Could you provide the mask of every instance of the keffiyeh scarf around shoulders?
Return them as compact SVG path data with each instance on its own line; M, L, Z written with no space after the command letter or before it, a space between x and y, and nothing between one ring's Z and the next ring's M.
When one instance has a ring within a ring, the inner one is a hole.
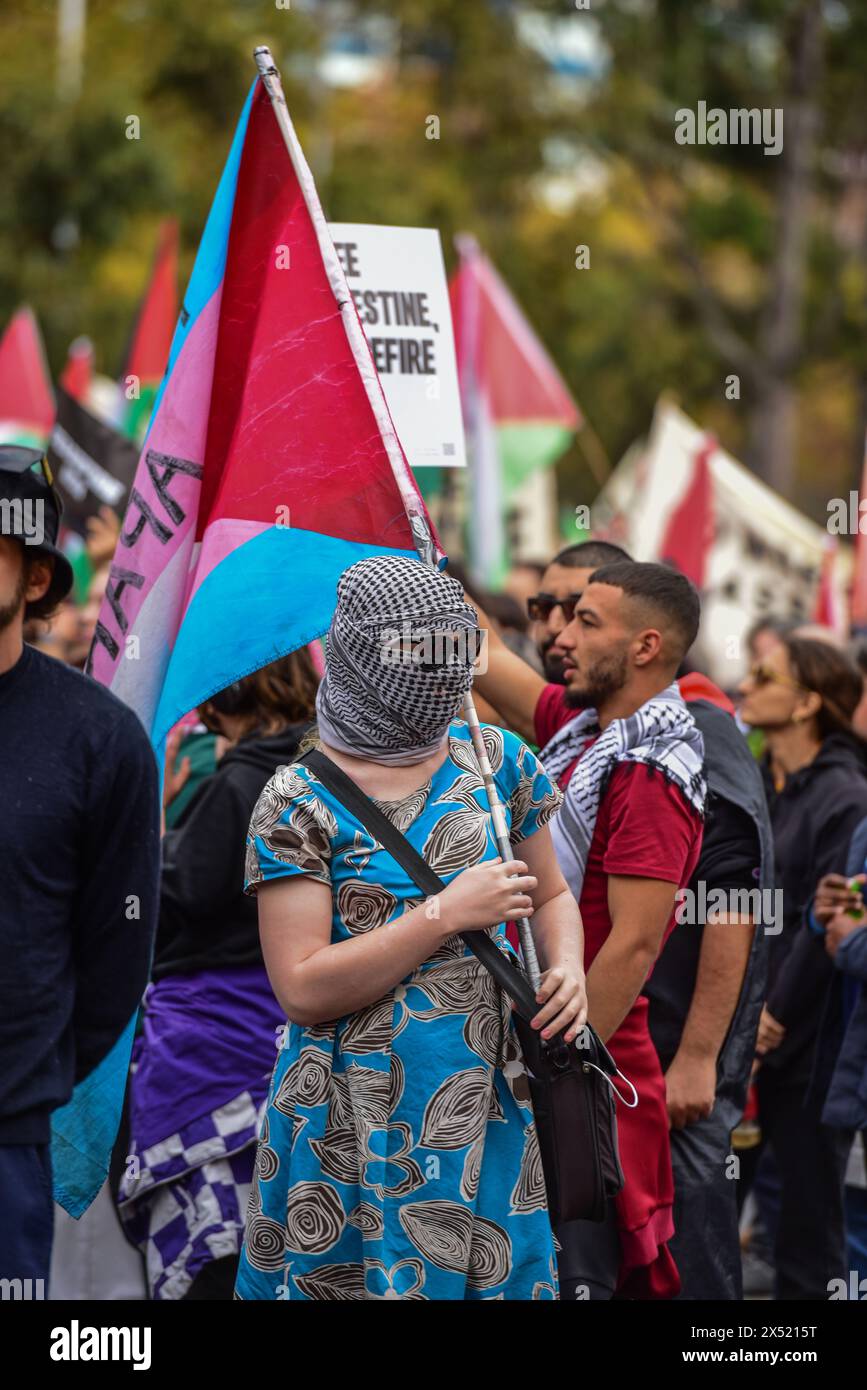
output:
M539 755L548 776L555 781L579 757L569 781L560 810L551 823L552 837L559 865L576 900L580 898L600 802L616 765L622 762L637 762L656 769L677 786L700 817L704 815L707 795L703 738L674 682L627 718L612 721L581 758L582 747L600 729L596 709L585 709L555 734Z

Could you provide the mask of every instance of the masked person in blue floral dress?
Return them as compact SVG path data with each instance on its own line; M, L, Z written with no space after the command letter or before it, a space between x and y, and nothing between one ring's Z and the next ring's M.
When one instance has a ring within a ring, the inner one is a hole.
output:
M341 578L316 708L322 749L373 800L447 884L426 901L405 871L302 762L280 769L265 788L253 815L248 839L247 888L258 895L260 932L271 983L290 1020L275 1068L259 1148L235 1296L245 1299L355 1300L556 1299L556 1268L538 1145L510 1003L457 933L488 930L502 951L510 951L504 923L530 914L542 973L535 1024L545 1033L574 1038L586 1017L580 915L556 864L547 826L561 799L531 751L514 734L488 726L483 733L517 858L506 865L500 861L468 726L455 717L470 683L479 636L476 617L456 581L413 560L380 556L354 564Z

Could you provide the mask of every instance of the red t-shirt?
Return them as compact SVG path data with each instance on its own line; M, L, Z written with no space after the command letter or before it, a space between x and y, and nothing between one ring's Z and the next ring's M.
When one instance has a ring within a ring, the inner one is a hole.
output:
M601 801L589 852L580 903L585 933L585 966L587 970L612 928L607 899L607 876L614 874L665 880L686 887L695 870L701 850L702 821L680 790L658 771L643 764L624 762L616 766ZM540 696L535 713L536 739L542 749L555 733L579 712L565 704L565 688L549 683ZM557 781L564 790L578 760L577 756ZM674 905L665 938L674 924ZM595 739L588 737L581 756Z
M620 1152L627 1184L615 1199L621 1247L618 1289L622 1296L641 1299L672 1298L680 1289L679 1277L667 1244L673 1233L673 1189L664 1080L660 1064L648 1032L646 996L640 995L607 1044L621 1070L636 1087L640 1104L634 1109L618 1106ZM658 771L638 763L619 763L612 774L599 807L580 900L585 936L585 969L589 966L612 930L607 898L609 874L662 879L685 887L695 870L701 850L702 822L681 792ZM549 684L541 695L535 712L536 738L541 747L578 712L565 704L565 688ZM558 780L565 787L574 769L577 757ZM674 905L665 937L674 925ZM595 739L588 738L580 757Z
M569 707L566 703L566 687L549 682L544 688L537 702L534 714L535 738L538 746L541 751L557 731L582 711ZM561 789L565 789L574 768L577 757L567 768L558 780Z

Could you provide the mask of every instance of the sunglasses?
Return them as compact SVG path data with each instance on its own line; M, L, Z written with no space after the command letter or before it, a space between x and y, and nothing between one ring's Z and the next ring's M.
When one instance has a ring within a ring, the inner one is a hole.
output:
M581 593L573 593L562 599L548 593L542 592L527 599L527 609L529 618L534 621L547 621L555 608L560 607L567 623L571 623L574 618L575 608L581 597Z
M804 692L808 690L803 684L771 669L761 663L757 663L749 669L748 676L759 689L771 683L777 684Z

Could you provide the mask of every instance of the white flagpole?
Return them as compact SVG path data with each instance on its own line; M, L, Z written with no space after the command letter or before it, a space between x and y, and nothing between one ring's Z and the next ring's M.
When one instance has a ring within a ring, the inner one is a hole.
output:
M312 177L289 115L279 74L269 48L263 46L255 48L254 55L261 80L269 97L316 233L327 275L340 311L345 331L370 402L405 509L420 558L429 565L436 567L437 549L411 473L400 445L382 388L348 288L343 268L334 246ZM515 859L509 840L504 808L498 794L471 692L465 696L464 709L490 808L497 848L504 862ZM523 918L517 923L525 967L534 990L538 988L540 973L529 919Z
M87 0L59 0L57 12L57 92L61 98L76 101L80 95L82 86L87 12Z

